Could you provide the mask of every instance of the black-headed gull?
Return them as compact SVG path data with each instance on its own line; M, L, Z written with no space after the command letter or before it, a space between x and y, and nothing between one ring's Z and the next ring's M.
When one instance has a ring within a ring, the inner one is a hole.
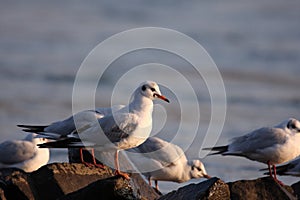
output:
M129 179L128 174L120 172L119 168L118 157L119 150L136 147L145 141L149 136L152 129L152 122L153 100L160 98L168 103L169 101L166 97L162 96L158 84L152 81L147 81L140 84L140 86L134 91L131 102L123 108L96 120L94 118L90 121L76 124L77 126L76 134L71 133L67 135L67 139L61 139L57 142L46 143L45 145L41 145L41 147L57 147L61 144L65 147L94 147L101 151L115 150L115 163L116 173L128 179Z
M300 155L300 122L293 118L284 121L278 125L273 127L266 127L255 130L241 137L233 138L232 143L228 144L230 145L208 148L204 148L207 150L218 151L212 154L230 155L245 157L249 159L267 164L270 176L278 183L283 184L277 179L276 172L276 164L284 163L293 159ZM272 174L271 165L273 168L273 172Z
M16 125L19 127L24 128L23 131L27 132L40 133L40 134L44 132L45 136L53 137L52 140L56 137L66 136L72 133L76 130L74 119L76 119L76 123L77 127L80 127L85 125L96 119L99 119L107 115L111 115L114 112L121 109L122 108L126 106L122 105L116 105L109 108L97 108L94 110L87 110L79 112L74 115L69 117L66 119L59 121L54 122L49 125L42 126L40 125ZM52 135L50 134L53 133Z
M182 149L178 146L174 144L168 142L156 137L149 137L144 143L139 146L132 149L128 149L127 156L137 169L140 172L147 177L150 187L151 185L151 180L154 180L156 189L158 190L158 181L171 181L180 183L185 182L191 179L203 178L211 178L207 174L205 168L203 164L200 160L187 160L187 159Z
M37 134L30 134L23 140L12 140L6 141L0 144L0 168L19 168L27 172L31 172L36 170L47 163L49 160L49 149L46 148L42 149L37 147L37 145L47 142L47 139L39 137Z
M125 105L115 105L109 108L97 108L94 110L86 110L79 112L74 115L67 118L63 120L54 122L49 125L16 125L25 129L22 131L28 132L37 133L47 138L55 140L59 140L75 132L77 127L82 127L91 122L104 117L105 116L110 115L118 110L125 107ZM92 165L84 161L83 154L82 150L86 148L80 148L80 154L81 162L88 166ZM102 167L98 163L97 165L94 155L94 150L92 147L91 151L93 160L93 165ZM66 143L62 141L60 145L56 143L58 148L67 148L67 146L61 146ZM74 124L76 119L76 125Z

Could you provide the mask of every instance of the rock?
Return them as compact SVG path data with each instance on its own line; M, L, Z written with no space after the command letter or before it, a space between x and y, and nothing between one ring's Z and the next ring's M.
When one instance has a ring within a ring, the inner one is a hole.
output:
M296 183L292 187L288 186L283 187L274 182L270 177L259 178L255 180L242 180L226 184L221 180L217 178L213 178L196 184L192 184L182 187L163 196L158 195L144 180L139 174L131 174L131 179L127 180L119 176L115 176L112 170L106 166L104 169L93 167L86 167L85 165L77 163L56 163L47 165L32 173L27 173L21 170L12 168L6 169L0 169L0 199L5 200L25 199L46 200L58 199L62 200L101 199L147 199L152 200L157 199L164 200L175 199L186 200L203 199L208 200L223 199L248 199L252 200L261 199L297 199L293 193L293 188L299 197L300 182Z
M131 187L128 187L129 183L128 181L120 177L110 177L110 178L99 180L95 182L92 183L86 187L72 193L66 195L58 199L61 200L80 200L87 199L92 200L105 199L109 200L122 199L137 199L142 198L139 195L133 192Z
M150 187L144 180L141 175L137 173L133 173L132 175L131 173L131 184L134 186L133 189L136 194L138 194L143 197L148 197L145 199L156 199L160 196L159 192L156 192L154 188L149 189ZM110 164L108 165L114 167L114 152L105 152L95 151L95 154L97 159L97 163L102 163L98 160L104 160L107 162L104 164ZM119 157L120 169L126 171L132 171L134 168L123 153L123 151L119 151ZM72 148L68 149L69 162L72 163L79 163L81 162L79 150L78 148ZM93 160L91 154L87 151L83 151L84 159L87 162L93 162Z
M21 199L19 200L26 199L34 199L34 194L32 190L31 189L30 181L28 175L20 169L9 168L7 169L2 169L0 172L0 179L1 183L0 184L1 198L2 200L7 199Z
M17 169L0 169L0 197L4 200L26 199L49 200L61 198L65 197L67 200L69 194L75 195L77 199L81 199L82 195L77 195L80 193L93 195L99 191L95 191L96 187L102 185L104 190L100 190L101 194L108 196L117 194L124 199L156 199L160 196L144 181L140 175L136 174L132 175L130 181L125 180L119 176L115 176L110 168L106 167L102 169L94 167L86 167L85 165L76 163L68 164L70 163L56 163L47 165L32 173L25 173L24 171ZM114 186L115 190L108 190L108 188Z
M299 200L300 198L300 181L296 183L295 183L291 186L293 189L295 194L298 198Z
M191 184L180 188L176 191L171 192L159 198L159 200L201 200L199 199L215 200L219 199L221 200L230 199L230 193L228 185L221 180L217 178L212 178L208 180L197 184Z
M266 199L270 200L273 199L282 199L280 200L289 199L296 199L296 198L293 194L293 189L289 186L285 186L283 187L276 183L272 178L268 177L263 177L265 178L261 178L254 180L245 180L237 181L232 183L228 183L228 184L230 188L231 195L230 195L232 200L243 199L251 200Z

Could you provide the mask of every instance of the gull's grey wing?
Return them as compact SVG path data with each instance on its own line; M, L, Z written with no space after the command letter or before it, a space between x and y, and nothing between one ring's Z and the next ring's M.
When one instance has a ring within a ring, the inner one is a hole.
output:
M0 144L0 162L6 164L12 164L22 162L33 157L35 155L36 151L36 147L32 142L19 140L13 140L11 141L6 141Z
M101 119L103 116L113 115L111 114L114 113L119 110L125 107L125 105L113 105L115 106L104 108L97 108L94 110L98 113L102 115Z
M33 125L19 125L17 126L23 128L23 131L27 132L31 132L40 134L48 136L47 135L47 133L54 133L58 135L58 137L63 137L67 135L72 133L76 128L74 120L74 117L79 126L84 123L90 123L93 119L94 121L98 118L104 117L103 116L103 115L91 110L87 110L89 111L83 111L78 113L73 116L71 116L65 120L59 121L54 122L49 125L45 126Z
M238 153L241 152L245 153L250 152L258 152L263 149L274 146L274 145L279 144L284 144L287 138L287 134L283 129L279 128L269 128L265 127L254 131L240 137L234 138L232 143L229 145L228 150L229 153L234 153L234 152Z
M137 120L137 116L131 113L116 113L118 114L108 116L98 120L100 125L102 128L107 138L113 143L120 142L120 140L129 136L129 134L133 132L136 128L138 123Z
M145 142L137 147L132 149L128 149L127 151L141 154L140 156L148 157L149 159L153 159L159 162L163 165L165 166L170 164L174 162L179 159L183 159L182 157L186 158L184 153L182 149L178 146L174 144L168 142L156 137L149 137Z
M136 128L138 123L138 119L136 115L131 113L116 113L116 114L103 117L96 122L86 125L81 128L78 129L79 138L84 142L86 141L93 142L97 145L101 146L106 144L109 142L115 143L119 142L124 138L128 137L130 133L132 133Z
M51 124L46 128L45 127L44 131L47 132L57 133L63 136L70 134L75 131L76 128L74 119L76 122L77 127L80 127L88 123L90 123L97 120L98 119L103 117L104 115L105 114L109 112L110 108L102 108L104 113L99 112L102 110L99 107L96 111L92 110L83 111L76 114L75 115L68 118L66 120L55 122Z
M23 130L27 132L44 133L42 134L47 135L45 132L58 134L60 136L65 136L74 132L76 128L75 124L74 119L76 120L77 127L81 127L85 125L86 124L90 123L107 115L111 115L112 113L117 111L124 107L124 105L117 105L110 108L97 108L94 110L87 110L77 113L73 116L71 116L65 120L54 122L47 126L43 126L21 125L17 125L20 127L24 128Z

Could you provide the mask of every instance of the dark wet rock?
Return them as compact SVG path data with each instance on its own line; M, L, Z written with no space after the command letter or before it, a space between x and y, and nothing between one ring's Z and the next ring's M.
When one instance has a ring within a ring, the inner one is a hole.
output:
M243 180L230 183L228 183L231 193L231 198L232 200L243 199L251 200L268 199L268 200L277 199L283 200L287 199L296 199L296 198L293 193L293 189L289 186L285 186L283 187L276 183L272 178L268 177L263 177L265 178L261 178L254 180Z
M291 187L293 188L294 192L298 198L299 200L300 198L300 181L296 183L294 183Z
M119 176L115 176L112 170L106 166L104 169L93 167L88 167L79 163L55 163L47 165L32 173L27 173L18 169L0 169L0 199L5 200L27 199L46 200L58 199L63 200L75 199L76 200L87 199L91 200L96 199L147 199L152 200L157 199L164 200L175 199L199 200L203 199L207 200L224 199L245 199L249 200L264 199L296 199L294 192L299 195L300 182L293 185L292 187L288 186L283 187L274 182L271 178L267 177L254 180L243 180L225 184L221 179L213 178L196 184L192 184L182 187L177 190L161 196L154 191L139 174L131 174L131 179L127 180Z
M123 193L122 199L157 199L159 196L151 187L147 185L140 175L136 174L132 175L130 182L118 176L114 176L113 172L110 168L106 167L102 169L94 167L87 167L83 164L71 163L73 164L65 163L56 163L47 165L32 173L26 173L21 170L15 169L0 169L0 195L1 199L6 200L24 199L49 200L61 198L71 196L71 194L76 196L76 199L81 199L79 193L83 192L84 196L88 195L92 196L100 191L95 191L96 187L102 185L105 190L101 190L102 196L106 194L108 198L111 195L117 195L121 196ZM115 191L111 193L114 190L109 190L105 187L113 187L114 184Z
M1 199L22 199L20 200L27 199L34 199L34 194L31 188L30 182L29 178L26 173L21 170L12 168L7 168L9 169L2 169L0 172L0 189Z
M133 192L132 187L129 187L130 184L129 181L123 179L123 178L114 176L116 177L112 177L105 179L99 180L90 184L90 185L72 193L66 195L58 199L61 200L80 200L87 199L92 200L105 199L109 200L126 199L130 200L141 199L141 196L138 194Z
M191 184L180 188L176 191L171 192L159 198L159 200L198 200L202 199L213 200L223 200L228 199L230 198L230 194L228 185L221 180L217 178L212 178L208 180L197 184Z
M132 174L131 175L131 183L134 187L133 186L134 193L138 194L142 197L148 197L145 199L156 199L160 196L159 192L156 192L154 188L149 189L150 187L145 181L140 174L134 173ZM112 161L110 163L106 163L104 164L109 164L109 166L114 166L114 161L113 163L114 157L114 152L103 152L95 151L95 154L97 159L97 163L102 163L98 160ZM80 163L81 161L80 156L79 149L74 148L70 148L68 151L69 161L71 163ZM119 154L119 161L121 169L126 169L126 171L131 171L133 168L131 164L124 155L121 150ZM83 153L84 160L87 162L93 162L93 159L89 151L84 150Z

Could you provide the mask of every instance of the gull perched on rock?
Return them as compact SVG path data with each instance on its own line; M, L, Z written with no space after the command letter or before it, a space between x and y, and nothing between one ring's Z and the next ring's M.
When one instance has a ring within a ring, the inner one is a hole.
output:
M300 122L293 118L284 121L278 125L274 127L266 127L255 130L241 137L233 138L232 142L228 145L209 148L204 148L207 150L218 151L211 154L220 154L224 156L228 155L245 157L249 159L267 164L270 176L277 182L282 185L282 183L277 179L276 172L276 167L275 165L289 161L295 158L300 155ZM271 165L273 168L273 172L272 174Z
M41 135L46 138L54 140L61 140L60 144L56 142L56 146L51 146L53 149L54 147L61 148L67 148L66 142L62 140L76 132L76 127L82 127L105 116L110 115L118 110L125 107L124 105L115 105L108 108L97 108L94 110L85 110L77 113L63 120L54 122L49 125L17 125L20 127L24 128L23 131L28 132L37 133ZM82 150L86 148L80 148L80 154L81 162L89 166L92 164L85 162L83 158L83 154ZM92 147L92 151L93 165L100 166L96 162L94 155L94 150ZM74 124L76 120L76 125Z
M178 146L174 144L168 142L156 137L149 137L144 143L139 146L132 149L128 149L127 156L137 169L140 172L146 176L149 182L150 187L151 185L151 180L154 180L156 189L158 190L158 181L171 181L180 183L185 182L191 179L203 178L211 178L207 174L205 168L203 164L200 160L187 160L187 159L182 149Z
M38 148L37 145L47 142L47 139L39 137L37 134L30 134L23 140L9 140L4 142L0 144L0 168L19 168L27 172L31 172L36 170L47 163L49 160L49 149L45 148L45 149Z
M153 100L157 99L161 99L169 103L169 100L161 94L159 87L154 81L147 81L140 84L140 86L134 91L131 102L126 106L116 111L102 117L96 120L95 119L82 123L76 124L76 130L69 134L60 134L61 137L66 137L60 139L56 142L50 142L39 146L42 147L59 147L60 145L71 148L74 147L90 147L95 148L100 151L106 151L115 150L115 159L114 157L116 173L128 179L129 179L128 174L120 172L119 168L118 155L119 151L123 149L127 149L135 147L143 143L149 136L152 129L152 122Z

